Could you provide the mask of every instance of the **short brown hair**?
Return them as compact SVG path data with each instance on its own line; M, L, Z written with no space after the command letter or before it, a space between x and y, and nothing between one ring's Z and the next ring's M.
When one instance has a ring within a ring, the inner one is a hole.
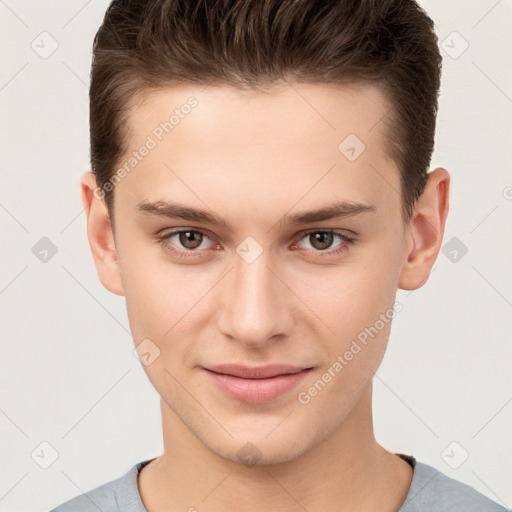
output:
M390 144L389 155L395 162L401 174L403 218L410 219L415 202L424 189L433 149L441 71L441 58L432 19L412 0L113 0L94 39L90 89L90 147L91 166L100 188L111 178L126 148L128 104L146 90L179 84L216 84L248 89L271 85L283 79L307 83L330 83L365 82L379 84L393 106L385 121L388 128ZM113 207L113 192L107 189L103 195L111 215Z

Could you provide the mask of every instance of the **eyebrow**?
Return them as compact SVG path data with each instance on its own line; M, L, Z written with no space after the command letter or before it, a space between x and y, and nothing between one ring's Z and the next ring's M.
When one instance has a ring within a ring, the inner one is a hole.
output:
M288 226L295 226L328 220L344 218L366 212L375 212L377 208L373 205L352 201L339 201L318 209L305 211L297 213L284 215L277 224L281 227ZM142 201L137 204L137 210L141 212L173 219L177 218L190 221L200 222L223 227L228 231L233 232L232 228L228 222L209 211L190 207L175 202L160 200L153 202Z

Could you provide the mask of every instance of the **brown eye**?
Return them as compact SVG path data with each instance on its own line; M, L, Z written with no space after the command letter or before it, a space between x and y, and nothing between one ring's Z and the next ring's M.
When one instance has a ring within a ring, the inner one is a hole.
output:
M195 231L182 231L178 233L179 237L179 242L184 248L189 249L195 249L200 246L203 239L203 234L199 232Z
M340 255L349 249L354 242L354 238L332 230L321 230L317 229L300 233L295 239L293 249L305 249L305 253L310 257L327 257ZM341 242L336 245L333 244L336 238ZM303 243L306 247L302 246Z
M156 238L165 250L173 255L181 258L190 257L204 257L209 249L215 249L215 244L209 234L200 230L180 229L169 232L165 232Z
M333 239L333 232L315 232L309 234L309 240L312 246L316 249L320 250L324 250L328 248L332 245Z

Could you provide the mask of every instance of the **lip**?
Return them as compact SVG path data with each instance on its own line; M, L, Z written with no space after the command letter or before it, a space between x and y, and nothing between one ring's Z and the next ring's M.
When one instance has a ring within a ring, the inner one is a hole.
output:
M259 404L274 400L297 386L309 372L313 368L308 368L285 365L272 365L261 367L250 367L239 365L220 365L208 368L203 368L204 371L217 388L225 394L240 401L248 403Z

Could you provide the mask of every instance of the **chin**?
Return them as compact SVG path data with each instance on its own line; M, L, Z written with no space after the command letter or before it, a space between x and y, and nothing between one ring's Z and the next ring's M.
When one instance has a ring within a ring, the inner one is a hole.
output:
M229 445L215 446L211 446L207 444L208 448L222 458L229 461L249 467L279 464L292 461L304 453L309 448L309 444L304 440L299 439L289 434L270 440L264 437L248 436L243 439L239 438L230 440Z

